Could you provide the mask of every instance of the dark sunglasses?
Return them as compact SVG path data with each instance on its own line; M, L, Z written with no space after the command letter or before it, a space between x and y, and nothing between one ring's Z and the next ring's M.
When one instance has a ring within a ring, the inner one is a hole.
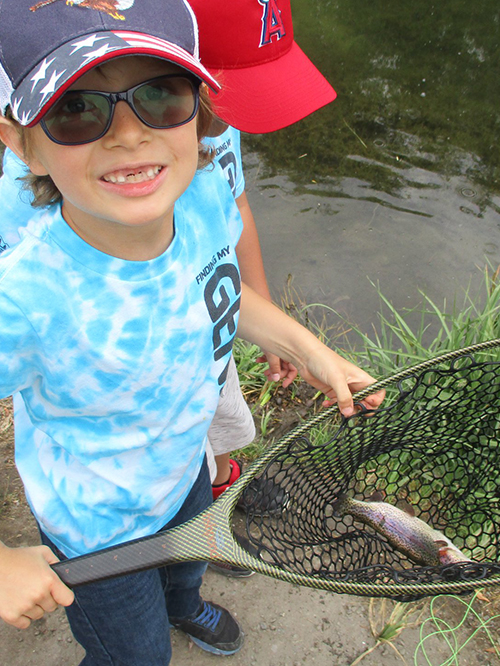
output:
M144 82L124 91L115 93L87 90L72 90L65 93L44 116L40 123L47 136L56 143L64 145L78 145L93 142L104 136L111 126L116 104L120 101L126 102L145 125L157 129L173 128L187 123L195 117L199 104L199 80L185 76L173 75L165 75Z

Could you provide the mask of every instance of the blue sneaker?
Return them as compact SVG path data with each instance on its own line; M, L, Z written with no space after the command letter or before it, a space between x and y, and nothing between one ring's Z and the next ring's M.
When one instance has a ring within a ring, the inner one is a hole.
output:
M235 653L242 647L244 635L238 623L227 610L216 604L202 600L198 611L192 616L185 618L169 618L171 624L188 635L195 644L207 652L218 655L231 655Z

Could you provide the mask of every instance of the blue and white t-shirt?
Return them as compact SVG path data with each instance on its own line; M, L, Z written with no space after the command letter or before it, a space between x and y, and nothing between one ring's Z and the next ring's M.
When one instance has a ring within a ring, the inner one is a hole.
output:
M215 153L215 159L219 164L230 186L234 197L237 198L242 194L245 188L245 183L242 165L240 139L240 131L234 128L229 125L225 132L218 136L206 138L204 142L214 147Z
M16 410L16 462L32 510L45 531L62 552L71 557L155 532L176 514L197 477L205 452L207 431L216 408L237 325L240 289L235 249L241 230L241 217L219 169L198 172L189 198L177 201L174 214L175 236L166 252L151 261L133 262L111 257L86 244L64 221L59 206L48 209L24 230L22 240L0 256L0 398L16 393L24 408Z

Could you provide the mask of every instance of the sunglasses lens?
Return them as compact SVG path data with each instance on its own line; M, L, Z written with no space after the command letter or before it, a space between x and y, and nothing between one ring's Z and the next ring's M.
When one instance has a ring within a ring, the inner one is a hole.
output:
M76 91L71 91L64 94L61 98L44 117L43 123L48 134L57 142L68 145L85 143L96 139L102 134L106 127L110 116L111 106L107 98L95 93Z
M194 85L187 77L167 76L158 78L143 84L134 91L133 100L135 111L147 125L158 128L168 128L186 123L195 115L197 108L197 91Z

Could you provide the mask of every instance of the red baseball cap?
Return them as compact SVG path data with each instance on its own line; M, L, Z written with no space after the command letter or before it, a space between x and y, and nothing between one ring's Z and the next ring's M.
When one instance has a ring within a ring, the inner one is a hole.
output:
M201 62L222 86L222 90L212 98L216 114L227 123L246 133L263 133L275 131L294 123L334 100L336 95L333 88L294 41L290 0L189 0L198 20Z

